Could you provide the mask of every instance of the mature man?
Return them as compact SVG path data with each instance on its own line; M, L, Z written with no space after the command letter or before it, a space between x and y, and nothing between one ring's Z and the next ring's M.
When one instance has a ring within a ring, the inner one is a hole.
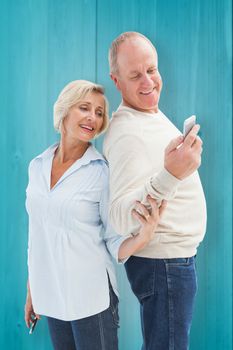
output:
M188 350L189 335L197 286L195 266L195 257L198 246L204 236L206 225L206 208L204 195L197 170L201 162L202 142L197 134L200 127L196 124L185 139L178 130L158 108L162 82L158 69L158 59L156 49L148 38L139 33L125 32L113 41L109 54L110 71L111 77L122 96L122 103L114 114L104 142L104 153L110 165L110 217L113 225L118 233L133 234L138 231L138 223L131 214L137 199L147 204L147 195L157 198L158 203L165 199L168 203L163 217L149 245L127 261L125 267L133 291L140 302L143 339L143 350Z

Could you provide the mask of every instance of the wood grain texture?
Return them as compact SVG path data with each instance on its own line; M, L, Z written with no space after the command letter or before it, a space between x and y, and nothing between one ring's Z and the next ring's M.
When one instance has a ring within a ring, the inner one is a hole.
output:
M199 288L191 334L191 350L232 350L232 24L232 6L230 0L146 0L70 0L66 1L56 0L27 1L19 0L2 0L0 16L0 73L1 125L2 131L0 140L2 163L0 187L1 191L0 280L0 348L10 350L51 350L45 318L40 322L33 336L29 336L24 324L23 313L27 275L26 257L27 243L27 218L24 206L28 161L50 144L56 141L58 137L53 130L52 115L53 104L63 86L71 80L84 79L95 81L104 85L112 110L116 110L121 98L109 77L107 54L112 40L123 31L133 30L141 32L148 36L156 46L159 57L159 68L164 81L160 108L180 129L185 118L195 113L201 126L201 136L204 142L203 160L200 171L208 206L208 225L206 237L198 252L197 261ZM132 295L123 268L117 268L121 295L120 311L121 315L120 350L139 350L141 346L139 311L138 303ZM94 142L101 151L102 142L102 137Z

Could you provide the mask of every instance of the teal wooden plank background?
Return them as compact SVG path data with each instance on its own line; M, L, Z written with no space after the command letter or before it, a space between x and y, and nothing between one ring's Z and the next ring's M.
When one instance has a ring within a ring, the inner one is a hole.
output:
M200 172L208 204L208 228L206 238L199 250L197 261L199 280L199 290L191 335L191 350L232 350L232 65L232 6L230 0L146 0L69 0L65 1L57 0L2 0L0 16L0 68L1 134L0 141L2 166L0 186L1 191L0 254L0 349L15 350L51 350L45 319L41 321L33 336L29 336L23 319L26 280L27 218L24 206L28 161L57 139L52 126L52 105L59 91L68 81L81 78L96 81L104 85L113 111L121 100L108 75L107 51L111 41L124 30L135 30L144 33L155 43L159 56L159 64L164 84L160 107L180 129L185 117L195 113L202 127L201 135L204 141L203 163ZM120 350L139 350L141 341L138 305L129 288L123 268L119 268L118 273L121 295L120 311L121 315ZM102 139L98 139L95 144L101 151Z

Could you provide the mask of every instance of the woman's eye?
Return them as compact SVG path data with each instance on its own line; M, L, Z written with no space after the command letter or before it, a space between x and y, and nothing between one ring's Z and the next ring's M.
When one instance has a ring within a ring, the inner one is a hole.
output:
M85 106L80 106L79 108L84 111L87 111L87 107Z
M97 111L97 115L100 117L103 117L103 112L101 111Z

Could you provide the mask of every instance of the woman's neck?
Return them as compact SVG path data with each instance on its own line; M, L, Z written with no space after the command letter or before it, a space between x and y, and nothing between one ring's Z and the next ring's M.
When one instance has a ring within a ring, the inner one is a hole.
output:
M87 149L90 145L90 143L86 142L78 141L72 142L71 140L67 140L64 138L62 136L58 147L55 152L55 157L59 163L65 163L71 161L75 161L83 156Z

